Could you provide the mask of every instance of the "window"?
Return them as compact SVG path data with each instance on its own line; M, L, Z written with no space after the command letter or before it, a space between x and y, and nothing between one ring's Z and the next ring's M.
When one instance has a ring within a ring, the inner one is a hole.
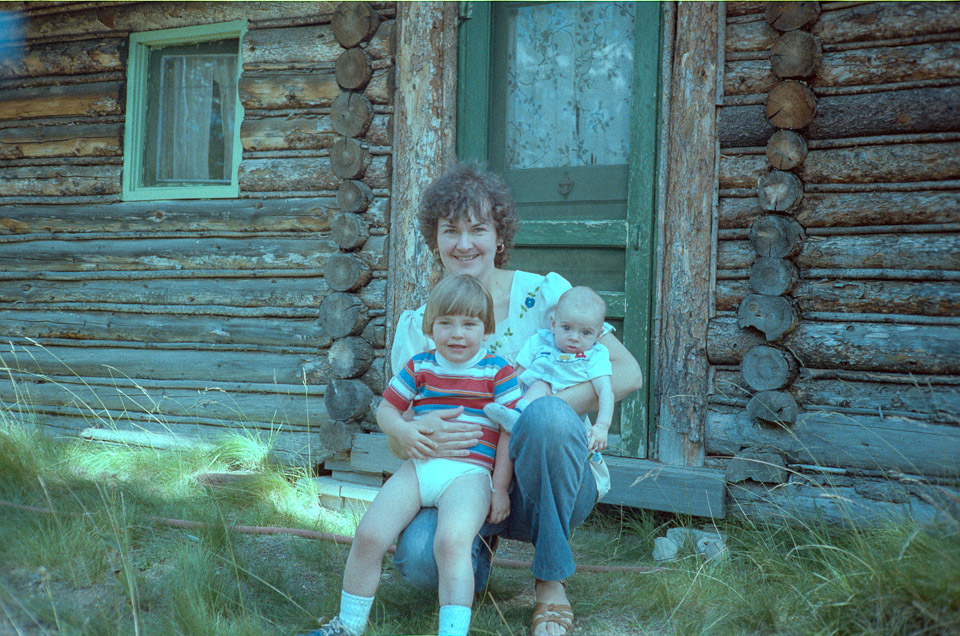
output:
M206 198L227 198L239 196L237 175L241 156L240 127L243 111L239 101L240 41L246 28L245 21L132 34L130 40L124 149L123 200Z

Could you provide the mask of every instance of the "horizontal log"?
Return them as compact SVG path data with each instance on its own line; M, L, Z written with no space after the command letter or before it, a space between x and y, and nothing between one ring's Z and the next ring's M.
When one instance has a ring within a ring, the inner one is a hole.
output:
M237 269L322 268L327 256L336 252L336 247L330 240L265 238L256 240L218 239L170 239L95 241L67 241L45 240L8 244L0 253L0 271L91 271L100 269L123 270Z
M332 171L329 158L310 158L248 159L241 163L239 177L241 189L249 191L283 191L328 190L335 193L342 181ZM390 188L390 161L388 156L373 155L363 179L371 188Z
M856 410L867 415L883 415L887 417L904 417L956 424L960 423L960 393L955 385L935 384L936 377L919 378L905 375L900 383L861 380L811 377L809 373L801 372L799 376L789 387L790 392L806 410L817 408L821 410L838 409ZM724 404L744 406L752 396L739 372L725 369L716 369L711 393Z
M330 23L325 23L300 27L253 29L247 32L242 42L242 58L244 71L273 71L312 70L325 67L332 68L334 62L343 49L336 41ZM372 60L381 60L390 57L389 40L394 21L382 23L370 41L363 46L366 53Z
M837 148L810 150L804 162L795 169L795 173L805 184L830 183L860 183L930 181L960 179L960 142L940 142L942 143L869 145L846 148ZM751 188L770 171L765 155L721 155L719 177L721 188Z
M955 62L960 53L960 42L945 41L890 47L865 48L824 52L821 63L807 81L812 88L833 87L960 78L960 69ZM758 60L739 60L729 61L725 64L724 79L724 96L766 94L780 82L772 70L768 59Z
M328 347L332 342L315 319L294 320L274 318L266 321L261 318L244 318L196 315L140 314L120 312L34 311L0 309L0 333L21 337L87 340L112 340L132 342L258 345L289 347Z
M799 207L792 215L807 229L816 228L849 227L877 225L922 224L940 224L960 222L960 191L917 191L913 192L814 193L805 193ZM756 198L722 197L719 202L719 229L749 228L763 213Z
M832 323L803 320L777 344L795 355L802 367L826 369L844 369L906 373L960 374L960 350L956 346L960 333L960 327L941 325L917 325L878 323ZM738 329L735 318L717 317L710 321L707 343L708 358L711 364L739 364L746 352L756 346L766 344L763 335L752 330Z
M241 126L241 139L245 151L269 151L299 149L329 149L337 138L328 116L321 117L267 117L259 119L246 119ZM391 142L390 135L390 116L382 115L375 115L363 138L370 144L376 146L389 146Z
M707 410L706 435L707 454L734 454L746 447L762 447L784 453L790 462L832 467L847 467L874 470L897 470L913 474L952 477L960 476L960 428L898 418L841 415L818 411L801 413L789 431L758 426L746 412L713 406Z
M333 69L326 69L316 72L245 72L241 77L239 87L241 101L245 109L276 109L329 107L340 93ZM392 92L388 86L388 69L374 71L373 76L363 95L374 104L379 105L392 103Z
M105 38L76 42L60 42L26 47L19 55L5 55L0 61L0 79L60 75L71 75L120 71L124 70L125 42L120 38Z
M289 315L291 309L309 309L313 312L292 312L314 317L320 302L332 292L322 278L231 278L217 277L219 271L206 278L177 278L179 272L169 272L171 278L147 280L137 271L106 273L113 278L51 280L26 276L0 279L0 302L15 303L19 306L31 306L32 310L53 311L58 308L65 311L117 311L148 313L166 313L175 309L194 312L200 315L243 315L251 313L258 317ZM386 278L375 278L357 294L369 310L383 310L386 290ZM258 312L242 312L244 308L262 308Z
M122 124L75 124L67 126L62 125L24 128L8 128L0 129L0 159L40 158L47 157L77 157L122 156Z
M814 140L899 134L950 132L960 129L960 87L949 86L887 91L864 94L818 96L817 112L813 120L802 132L805 139ZM776 129L766 120L763 103L743 106L724 106L719 109L718 133L722 147L747 147L764 145Z
M802 271L806 269L868 269L954 271L960 270L960 234L873 234L861 236L808 236L799 255L793 260ZM755 253L748 241L732 240L721 240L718 245L717 267L722 270L748 269L755 259Z
M1 364L17 371L45 376L71 374L77 376L142 378L220 382L243 382L295 384L303 381L305 368L313 377L330 377L326 356L321 354L282 353L263 351L196 350L195 346L178 349L159 349L107 346L100 347L86 346L70 347L39 340L40 346L8 346L0 356Z
M905 488L908 492L906 496L895 496L892 501L862 494L857 491L875 483L880 488L890 488L886 480L859 481L856 486L827 486L819 484L791 483L771 488L757 483L727 484L727 506L733 516L741 517L762 523L815 524L848 525L855 522L859 525L879 525L902 519L925 525L947 525L952 518L948 512L949 506L932 499L924 492L923 497L908 493L916 488Z
M227 232L248 232L252 235L259 232L324 232L330 229L330 217L338 205L336 199L329 197L250 200L246 199L192 201L155 201L76 205L9 205L0 207L0 234L139 232L149 233L186 231ZM385 227L389 199L376 196L362 217L375 228Z
M120 93L123 86L123 82L99 82L70 85L14 89L10 89L0 92L0 120L23 119L45 117L115 115L121 114Z
M0 181L4 184L0 193L1 197L36 196L91 196L117 194L121 192L121 167L116 165L88 166L66 164L49 166L32 166L8 168L0 167Z
M790 294L802 312L872 313L925 316L960 316L960 282L888 281L803 280L795 284ZM722 311L736 311L744 298L752 292L745 280L718 280L716 287L716 309Z
M849 42L866 42L941 33L948 33L960 30L960 18L949 4L921 2L865 2L849 7L830 11L824 10L819 20L808 30L827 44L833 44ZM770 49L780 34L763 20L741 22L728 22L725 35L725 48L728 53L744 51L765 51ZM825 9L833 3L827 3Z
M229 3L149 3L143 6L135 4L122 4L118 6L100 5L93 9L50 14L41 20L28 21L25 35L27 39L63 40L85 36L103 36L224 22L243 19L249 20L253 28L260 22L307 17L320 22L329 22L336 5L336 2L309 2L287 3L265 2L248 2L241 5Z
M146 385L123 378L110 379L114 384L85 382L83 378L37 378L14 374L15 385L6 377L0 380L0 400L9 403L25 403L29 395L29 405L37 407L72 407L93 413L101 409L112 411L129 411L146 414L151 413L161 418L172 417L198 417L236 422L239 427L245 422L273 422L279 426L322 426L330 421L323 404L323 386L306 384L298 386L284 385L257 391L229 389L210 383L189 387L172 383L154 382Z

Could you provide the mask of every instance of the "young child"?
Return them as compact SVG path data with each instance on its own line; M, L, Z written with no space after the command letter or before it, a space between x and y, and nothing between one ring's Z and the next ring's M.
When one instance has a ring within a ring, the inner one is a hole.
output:
M555 393L575 384L590 381L596 391L599 403L596 421L589 431L589 450L593 452L605 450L613 415L614 399L611 383L612 370L607 348L597 342L602 332L606 309L604 300L592 288L580 286L569 289L560 297L549 330L543 329L528 339L517 355L516 368L521 384L528 387L516 409L507 409L495 404L488 405L483 411L508 432L524 407L537 398Z
M470 552L473 542L484 521L501 522L510 513L508 489L513 472L508 452L509 434L503 432L483 414L483 406L494 401L508 409L522 396L514 369L503 359L488 353L483 346L484 338L495 331L492 299L482 285L469 274L444 278L434 290L425 308L422 330L434 340L437 349L413 356L391 380L375 416L382 430L399 438L413 438L426 449L430 440L401 416L412 405L415 420L437 410L462 407L462 414L453 420L481 424L483 439L462 458L409 459L383 486L360 521L346 564L339 616L309 636L359 636L364 631L381 574L382 559L391 544L422 507L435 506L438 510L438 523L434 547L439 573L439 635L467 635L475 586Z

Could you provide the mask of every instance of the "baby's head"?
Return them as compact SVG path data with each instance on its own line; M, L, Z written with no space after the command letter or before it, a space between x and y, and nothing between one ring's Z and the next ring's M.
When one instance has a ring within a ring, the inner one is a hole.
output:
M470 360L479 350L486 335L495 332L493 300L480 282L469 274L446 276L433 290L426 305L423 322L423 332L434 339L438 353L450 362L461 363Z
M559 299L551 325L557 348L566 353L582 353L592 348L601 334L606 310L606 302L590 287L578 286L566 291Z

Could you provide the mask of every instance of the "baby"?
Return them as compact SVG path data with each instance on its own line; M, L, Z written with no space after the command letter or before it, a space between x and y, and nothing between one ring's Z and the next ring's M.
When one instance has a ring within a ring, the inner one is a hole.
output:
M587 381L591 382L597 394L599 405L596 421L589 431L588 440L590 452L605 450L613 415L614 399L611 383L612 370L607 348L597 342L602 332L606 309L605 301L591 288L581 286L568 289L559 300L549 329L543 329L529 338L517 355L516 366L521 384L528 386L523 398L513 410L491 403L483 411L509 432L525 405L538 398L556 393L570 386Z
M462 413L451 421L477 423L482 427L482 439L461 458L416 458L406 461L382 487L359 524L346 563L339 616L307 636L359 636L364 631L381 574L382 560L387 550L422 507L437 507L438 515L435 550L439 579L439 635L467 635L474 592L474 578L471 553L473 542L485 520L496 524L507 517L511 506L508 491L514 468L508 454L509 436L483 414L484 405L495 402L508 410L522 397L514 369L503 359L487 352L483 345L485 337L495 331L493 303L485 288L471 275L445 277L434 289L426 305L422 329L436 343L436 349L413 356L391 380L375 415L382 430L398 439L407 440L412 455L425 457L432 441L401 415L412 406L415 420L429 417L433 411L462 408Z

